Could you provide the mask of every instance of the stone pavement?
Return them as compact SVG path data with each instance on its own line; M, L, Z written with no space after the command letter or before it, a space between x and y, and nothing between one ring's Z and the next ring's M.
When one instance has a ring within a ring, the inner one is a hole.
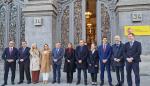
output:
M77 76L76 72L75 74L74 72L74 79L72 84L66 84L66 74L62 72L61 83L62 84L51 84L52 80L52 73L50 73L50 75L49 84L45 85L41 83L43 82L41 82L37 84L29 84L31 85L26 84L26 79L24 83L25 84L19 85L17 85L17 83L19 80L19 73L17 68L15 83L16 83L15 85L11 85L10 81L11 73L9 75L8 81L8 85L6 86L76 86ZM150 56L142 56L142 62L140 64L140 68L141 70L140 69L141 81L141 86L150 86ZM4 83L3 82L3 74L4 76L3 71L3 63L1 60L0 65L0 84ZM116 76L114 72L112 72L113 85L114 84L116 84ZM109 86L107 80L107 75L105 72L105 85L103 86ZM92 86L91 85L90 79L91 81L90 76L88 73L88 86ZM82 80L82 81L80 85L78 86L84 86L83 79ZM126 81L126 74L125 76L125 82L124 86L127 86ZM98 84L100 83L99 74L98 75ZM40 82L42 79L42 77L40 77ZM134 80L134 76L133 74L133 78ZM135 86L134 84L133 86ZM82 76L83 78L83 75Z

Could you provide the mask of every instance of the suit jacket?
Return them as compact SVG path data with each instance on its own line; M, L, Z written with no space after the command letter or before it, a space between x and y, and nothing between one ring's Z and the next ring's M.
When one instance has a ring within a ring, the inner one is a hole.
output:
M87 46L85 44L84 46L80 47L82 46L77 46L76 49L75 54L76 60L77 68L86 69L87 67L87 59L89 51ZM80 60L82 60L82 63L77 62ZM81 49L82 47L82 51Z
M2 55L2 60L3 58L6 62L7 59L13 59L15 62L18 58L18 52L17 48L13 47L13 50L11 54L10 55L9 48L8 46L7 49L6 47Z
M92 51L89 51L89 57L87 58L88 66L88 72L91 73L98 73L99 63L98 51L96 49L93 54ZM98 67L95 66L96 64L97 66ZM91 64L91 65L90 66L90 64Z
M27 46L24 51L23 49L24 49L22 46L20 49L19 47L19 54L18 52L19 60L20 63L20 59L24 59L24 62L30 62L30 48L28 47Z
M111 48L110 44L107 44L106 46L106 50L104 52L103 47L103 45L101 45L98 47L98 51L99 57L100 62L102 62L102 60L107 59L107 63L110 63L111 52Z
M52 51L52 56L53 64L61 65L62 64L62 60L64 55L64 49L63 48L59 48L59 51L57 53L57 48L54 48ZM54 59L57 59L57 62L54 62Z
M141 60L140 56L142 52L142 47L140 42L136 41L135 40L132 46L131 47L129 42L128 41L125 45L124 54L125 59L128 58L133 57L133 62L141 62Z
M124 65L124 44L122 43L120 43L119 46L116 44L112 45L112 60L113 58L112 62L113 61L115 66L120 66ZM114 61L114 58L120 59L120 62L118 62Z

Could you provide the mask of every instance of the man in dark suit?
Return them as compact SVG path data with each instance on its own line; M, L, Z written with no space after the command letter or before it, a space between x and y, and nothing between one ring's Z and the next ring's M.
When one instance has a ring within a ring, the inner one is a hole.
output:
M116 44L112 45L112 57L116 72L117 80L118 82L116 86L122 86L124 82L124 55L123 57L124 49L124 45L121 41L120 36L116 36L114 37L115 43Z
M103 86L104 84L104 73L106 67L108 77L109 85L112 86L113 86L112 84L112 80L110 66L111 61L110 63L111 51L111 47L109 43L107 43L107 37L103 37L102 40L103 43L101 43L103 44L98 47L99 58L100 60L100 66L101 72L100 76L101 78L101 82L100 86Z
M130 41L125 44L124 55L126 61L126 65L127 77L128 86L132 86L132 73L131 75L132 69L135 75L135 82L136 86L140 86L140 80L139 69L140 71L139 66L139 62L141 62L141 58L140 57L142 50L141 43L135 40L135 37L133 33L129 33L128 36L128 40Z
M18 53L19 59L19 64L20 78L20 82L19 80L18 84L22 84L24 80L24 71L25 71L27 82L27 84L30 84L31 82L30 69L30 57L29 59L30 55L30 49L31 48L27 47L27 42L25 41L22 42L22 46L23 47L19 48L19 55Z
M11 81L12 85L16 84L14 82L15 77L16 65L16 61L18 57L18 52L17 48L14 47L14 42L12 41L9 42L9 47L5 48L5 49L2 55L2 59L5 61L4 66L4 72L5 70L4 75L4 84L2 86L8 85L7 84L8 75L9 71L9 67L11 70L12 76L11 77Z
M52 52L53 68L53 83L52 81L53 84L56 83L56 78L57 78L57 82L60 84L61 70L60 71L61 67L62 61L64 54L64 50L65 49L61 48L61 43L57 42L59 43L56 43L56 48L53 49ZM57 76L57 77L56 77L56 76Z
M76 48L75 54L76 58L77 63L76 61L77 67L77 72L78 70L77 77L78 78L77 85L81 84L80 83L81 77L81 70L83 70L84 76L84 84L87 85L87 62L88 52L89 52L88 48L85 44L83 40L80 40L79 46L76 47Z

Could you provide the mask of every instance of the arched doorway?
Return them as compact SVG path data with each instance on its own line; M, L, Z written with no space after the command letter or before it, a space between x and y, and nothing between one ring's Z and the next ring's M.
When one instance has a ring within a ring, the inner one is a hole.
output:
M90 46L92 42L97 42L96 35L97 34L96 31L96 0L86 0L86 10L85 14L86 22L86 41L88 46Z

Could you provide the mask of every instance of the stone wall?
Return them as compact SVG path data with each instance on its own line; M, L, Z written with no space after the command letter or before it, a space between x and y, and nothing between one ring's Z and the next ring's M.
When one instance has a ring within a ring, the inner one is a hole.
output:
M123 42L127 42L127 38L124 34L124 26L128 25L129 26L137 26L142 25L142 26L146 25L150 25L150 1L148 0L120 0L117 5L116 12L118 25L118 29L116 30L117 32L121 37L123 41ZM150 45L149 47L150 43L150 36L136 36L136 40L140 41L142 44L142 52L143 50L142 54L149 54L150 52ZM142 13L142 18L143 18L141 22L132 22L132 18L131 16L132 12L138 12Z

